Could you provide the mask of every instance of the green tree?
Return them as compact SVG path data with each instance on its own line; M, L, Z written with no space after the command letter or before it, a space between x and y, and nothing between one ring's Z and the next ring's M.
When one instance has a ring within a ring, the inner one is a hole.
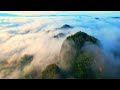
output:
M75 44L77 49L79 48L79 49L83 46L85 42L92 42L93 44L97 44L98 40L95 38L83 32L80 31L75 34L67 37L67 40L73 40Z
M59 67L55 64L50 64L52 65L48 65L44 71L42 73L42 79L60 79L61 77L61 72Z
M76 78L83 79L96 79L98 75L97 76L97 72L94 71L92 66L94 61L94 57L88 54L84 53L82 53L81 55L80 53L80 57L79 55L75 61L74 59L73 68L74 74Z

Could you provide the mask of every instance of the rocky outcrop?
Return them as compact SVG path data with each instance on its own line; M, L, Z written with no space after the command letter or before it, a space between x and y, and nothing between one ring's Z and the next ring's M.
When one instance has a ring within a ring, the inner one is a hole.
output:
M69 29L73 28L73 27L67 24L63 25L63 26L59 28L55 28L58 29L67 29L65 30Z

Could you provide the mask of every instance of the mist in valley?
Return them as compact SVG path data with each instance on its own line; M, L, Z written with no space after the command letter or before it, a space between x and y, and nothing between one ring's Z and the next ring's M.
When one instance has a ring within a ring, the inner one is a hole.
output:
M65 56L67 58L71 58L74 54L76 52L74 48L68 46L74 44L74 42L66 42L68 48L64 48L63 52L61 53L62 46L67 37L73 35L78 32L81 31L86 33L89 35L94 37L99 40L99 46L89 43L86 42L82 48L83 51L88 53L90 54L92 53L97 61L96 66L101 70L103 70L104 77L102 78L120 78L120 72L119 74L120 68L120 29L119 31L120 25L120 18L108 17L85 16L80 15L82 16L53 16L31 17L13 17L2 20L1 19L0 30L0 78L24 78L24 76L28 73L33 72L33 73L35 77L33 78L40 78L40 76L42 72L47 66L51 64L55 64L57 65L64 70L70 69L69 66L69 61L68 59L67 63L61 55ZM26 61L24 65L22 62L23 58L25 55L29 55L24 58L30 59L30 61ZM65 52L68 51L72 50L71 54Z

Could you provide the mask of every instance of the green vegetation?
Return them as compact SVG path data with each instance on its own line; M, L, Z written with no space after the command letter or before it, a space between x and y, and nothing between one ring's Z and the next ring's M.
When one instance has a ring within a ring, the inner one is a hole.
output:
M31 71L23 74L23 78L26 79L41 79L41 70L36 70L35 68Z
M0 67L0 72L4 72L4 77L3 75L4 78L13 72L17 67L16 65L12 65L14 66L10 66L4 67L4 65L1 69Z
M98 71L93 70L93 67L92 66L94 62L94 57L93 56L86 53L82 53L76 58L78 59L74 60L73 67L74 76L77 78L82 79L91 79L100 78L97 76L99 76L97 72Z
M93 67L94 62L95 60L95 56L90 53L88 55L88 53L81 50L82 47L84 46L85 42L90 42L97 45L97 41L98 41L97 39L85 33L80 31L73 35L68 37L67 38L66 40L74 41L74 43L75 43L73 47L75 48L77 52L71 63L72 67L71 71L69 71L70 73L68 74L71 74L74 78L81 79L95 79L100 78L100 73L99 73L94 69L92 69L97 67ZM68 55L69 57L72 55Z
M23 70L26 65L30 64L33 59L33 55L29 55L25 54L23 57L22 56L19 64L19 67L23 73L22 74L20 77L20 78L27 79L33 79L34 77L32 73L33 72L28 73L24 73Z
M19 65L24 66L28 64L32 61L33 57L32 55L25 55L21 58L20 63L21 64Z
M30 73L28 73L24 75L24 79L33 79L34 78L32 74Z
M6 62L1 63L4 64L0 66L0 72L3 72L4 74L4 79L6 77L13 72L15 72L13 71L17 69L16 68L20 69L22 73L24 67L29 64L30 64L31 60L32 62L33 56L31 55L25 55L22 57L21 58L19 63L15 63L14 65L14 63L10 65ZM22 77L23 78L31 78L31 76L30 75L32 74L30 74L26 75L28 74L24 75L25 76L21 75L20 78Z
M42 73L42 79L60 79L61 77L61 71L59 67L55 64L50 64L52 65L48 65L44 71Z
M99 41L95 38L85 33L80 31L81 32L78 32L75 34L67 37L67 40L73 40L76 46L76 48L81 48L84 44L84 43L88 41L88 42L92 42L93 44L97 44L97 41Z
M33 69L32 71L26 73L26 72L21 73L21 74L20 78L23 79L42 79L40 78L41 72L36 70L37 69Z

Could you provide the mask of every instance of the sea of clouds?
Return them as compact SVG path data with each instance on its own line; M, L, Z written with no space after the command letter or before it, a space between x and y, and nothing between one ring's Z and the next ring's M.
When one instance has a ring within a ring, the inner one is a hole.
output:
M43 16L41 17L0 17L0 61L1 65L0 68L3 67L2 62L6 61L7 62L7 66L12 65L14 61L18 61L19 63L19 59L25 54L31 55L35 56L30 64L31 67L31 65L42 70L49 64L53 63L57 63L58 61L57 57L59 56L60 50L63 43L67 36L71 35L79 31L81 31L85 32L90 35L91 35L100 40L101 44L101 47L106 56L108 56L110 62L114 64L114 66L118 65L119 67L120 63L120 18L106 17L83 16ZM5 77L7 78L16 78L20 75L21 71L17 69L18 70L15 69L14 71L10 73L11 74ZM61 27L66 24L67 24L73 27L75 28L67 29L55 29ZM5 73L4 70L0 69L0 78L4 77ZM63 33L64 35L63 37L55 38L54 37L54 36L60 34L58 33ZM119 53L115 56L113 52Z

